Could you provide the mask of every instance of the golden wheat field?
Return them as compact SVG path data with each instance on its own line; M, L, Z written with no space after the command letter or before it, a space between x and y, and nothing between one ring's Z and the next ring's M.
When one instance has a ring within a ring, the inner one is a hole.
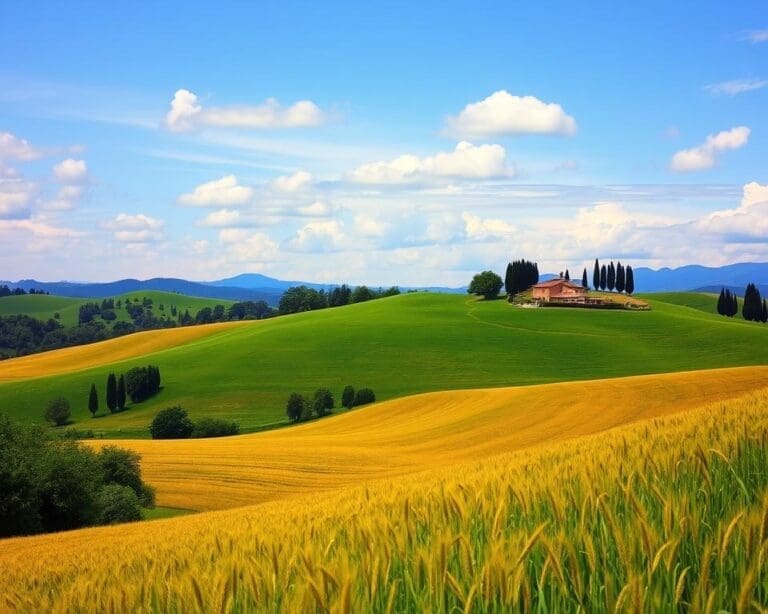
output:
M157 352L212 335L233 327L253 324L253 322L234 321L222 323L145 331L96 343L77 346L5 360L0 375L0 382L4 382L30 378L58 375L104 365Z
M576 611L591 612L722 611L748 612L765 610L768 594L768 391L761 391L668 416L652 418L594 435L583 436L361 485L243 508L165 520L2 541L0 552L0 607L10 611L95 612L363 612L445 612Z
M598 432L624 424L686 410L704 402L727 399L765 386L768 381L768 367L747 367L521 387L429 393L395 400L286 429L220 439L160 441L156 440L123 440L116 443L141 453L144 476L157 490L159 505L200 510L223 509L352 485L375 478L396 476L467 460L477 460L496 454ZM97 441L90 445L105 445Z

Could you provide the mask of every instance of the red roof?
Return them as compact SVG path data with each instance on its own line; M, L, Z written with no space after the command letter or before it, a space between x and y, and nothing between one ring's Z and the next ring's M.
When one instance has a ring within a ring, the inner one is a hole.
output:
M581 288L581 286L574 284L567 280L560 278L556 278L554 279L539 283L533 286L533 288L550 288L559 285L566 285L573 288Z

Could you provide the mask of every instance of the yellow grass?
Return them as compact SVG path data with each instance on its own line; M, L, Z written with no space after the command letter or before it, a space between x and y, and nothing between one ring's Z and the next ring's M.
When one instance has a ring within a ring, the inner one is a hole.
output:
M764 387L768 381L768 367L747 367L510 388L437 392L397 399L292 428L219 439L161 441L143 440L92 442L96 446L114 443L141 453L144 478L157 489L159 505L200 510L225 509L357 484L364 480L408 474L461 461L482 459L496 454L595 433L628 423L688 410L705 402L727 399Z
M7 360L3 361L0 370L0 382L63 374L117 362L164 350L218 333L235 326L247 325L249 323L236 321L224 323L145 331L96 343L51 351Z
M768 518L765 467L768 438L768 393L763 392L591 435L340 490L249 507L146 523L0 541L0 610L38 612L455 611L462 612L557 611L624 612L649 611L752 611L765 601ZM558 439L611 426L614 412L630 420L676 411L696 403L683 394L712 394L728 381L737 380L731 392L754 385L765 370L728 370L731 372L684 374L679 381L635 377L609 389L606 406L583 400L565 421L550 407L543 429L533 428L534 417L543 418L543 407L509 407L489 392L482 392L470 411L448 400L433 403L425 394L417 406L369 410L293 430L302 448L315 433L315 459L299 452L314 473L324 464L337 471L335 447L344 438L391 448L396 439L387 432L416 411L421 429L403 433L397 448L404 451L394 465L430 454L460 458L490 450L496 438L513 446L531 444L535 438ZM269 441L275 434L229 441L251 442L251 465L262 463L257 442ZM504 429L497 413L534 413ZM508 400L531 400L535 391L529 388ZM596 392L608 383L579 384ZM457 444L469 433L468 450ZM452 412L461 414L448 421L440 416ZM299 483L300 462L291 470ZM568 384L550 390L574 392ZM519 439L510 426L522 427ZM286 442L283 457L292 455ZM214 446L220 442L188 442Z

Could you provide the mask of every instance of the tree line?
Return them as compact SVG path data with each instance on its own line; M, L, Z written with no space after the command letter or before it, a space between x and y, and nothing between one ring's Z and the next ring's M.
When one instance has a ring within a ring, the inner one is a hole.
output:
M632 295L635 290L634 273L631 265L623 266L620 261L615 266L612 260L608 265L600 265L599 260L595 259L593 271L593 289L598 290L613 292L614 290L620 293L626 292L628 295ZM582 285L586 282L586 270L585 268L582 279Z
M0 285L0 298L11 296L17 296L29 294L32 295L48 295L49 292L41 290L37 290L34 288L30 288L28 292L21 287L17 287L12 290L8 285L2 284L4 285Z
M113 446L106 446L97 452L77 442L53 439L43 428L17 424L0 413L0 537L26 535L137 520L142 519L141 507L154 507L155 494L153 489L142 480L139 454Z
M375 290L363 285L352 288L344 283L340 286L331 288L327 292L323 289L317 290L303 285L288 288L283 294L279 302L278 313L282 315L342 306L401 294L400 290L396 285L386 289Z
M133 404L139 403L155 395L161 389L161 376L159 367L152 365L142 367L134 367L117 378L113 372L107 375L105 396L106 406L111 414L125 409L128 396ZM88 409L94 418L99 409L99 398L95 384L91 384L88 399Z
M172 406L157 413L149 427L150 436L154 439L170 439L203 438L235 435L239 433L239 425L235 422L214 418L203 418L195 422L190 419L186 410L179 406Z
M319 418L329 414L335 407L335 400L331 391L326 388L318 388L311 398L296 392L291 393L286 404L286 414L292 422L297 422L310 419L314 415ZM344 388L341 398L341 405L349 410L353 407L375 402L376 398L372 388L362 388L355 390L353 386L349 385Z
M749 283L746 287L742 304L742 316L745 320L764 323L768 322L768 302L761 297L759 290L754 283ZM727 288L722 288L717 303L717 313L731 318L739 312L738 297Z
M523 259L511 262L507 264L506 272L504 282L505 291L511 297L518 293L523 291L538 283L539 279L539 272L537 263L531 262Z

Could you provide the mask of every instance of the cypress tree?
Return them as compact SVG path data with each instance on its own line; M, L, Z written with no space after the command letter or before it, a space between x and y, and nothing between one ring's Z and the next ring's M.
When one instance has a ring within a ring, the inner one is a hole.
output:
M762 304L761 322L764 323L768 322L768 304L765 299L763 299Z
M508 263L506 269L504 284L505 290L508 295L511 293L512 283L512 273L513 267L512 263Z
M612 261L611 261L608 267L607 272L607 287L609 291L613 291L615 287L615 282L616 278L615 267Z
M605 291L607 286L607 270L606 265L603 264L601 267L600 274L600 283L599 285L601 290Z
M117 406L117 383L116 378L114 373L110 373L108 376L106 388L106 403L108 410L113 414Z
M565 274L565 279L566 281L570 281L570 276L569 271L570 270L566 269Z
M121 374L118 380L116 394L116 405L119 410L125 409L126 403L126 388L125 383L124 376L125 375Z
M594 290L598 290L601 284L600 283L601 275L599 262L596 258L593 271L593 286Z
M634 278L633 270L631 266L627 265L625 272L625 291L628 295L632 295L635 289Z
M618 262L616 270L616 281L615 285L617 292L622 293L625 288L625 270L622 264Z
M90 390L88 404L88 409L94 418L98 410L98 398L95 385L96 384L92 384Z
M725 289L721 287L721 291L718 298L717 303L717 313L720 315L724 315L725 311L724 309L725 299Z
M586 289L587 287L588 289L587 273L586 266L583 271L582 280L582 287Z

